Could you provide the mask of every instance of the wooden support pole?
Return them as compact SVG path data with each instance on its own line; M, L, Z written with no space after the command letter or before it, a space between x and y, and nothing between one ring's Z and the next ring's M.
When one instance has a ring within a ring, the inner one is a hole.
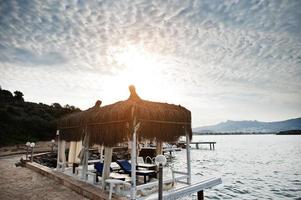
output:
M101 145L100 152L100 161L103 162L104 161L103 158L103 147L104 149L103 145Z
M137 132L140 126L140 121L138 124L135 114L135 106L133 106L132 109L132 120L133 118L132 125L132 141L131 158L131 185L130 196L131 200L135 200L136 198L136 171L137 153Z
M132 177L131 184L131 198L132 200L136 199L136 130L135 128L133 134L132 138L132 142L131 155L131 179Z
M29 162L33 162L33 157L34 147L31 147L31 161Z
M156 156L161 155L162 155L163 151L163 143L160 141L156 141ZM156 167L156 171L160 170L158 169L160 168ZM159 178L159 172L157 175L157 178Z
M84 131L85 135L85 136L83 140L83 149L82 166L83 164L82 169L82 179L88 178L87 177L88 168L88 164L89 148L89 135L87 131L87 127L86 126Z
M87 180L88 178L87 174L88 170L88 166L89 152L89 148L88 146L86 147L85 145L84 150L84 155L85 153L84 158L85 159L84 164L82 170L82 179L83 179Z
M156 156L159 155L161 155L163 150L163 143L161 141L157 141L156 150Z
M186 130L186 149L187 165L187 171L188 175L187 182L189 184L191 184L191 166L190 151L190 138L188 133Z
M60 146L60 140L59 131L58 129L56 133L57 137L57 170L59 170L59 160Z
M197 199L200 200L204 200L204 194L203 190L199 191L197 193Z
M111 147L105 147L104 158L104 162L102 176L102 185L104 190L105 188L105 180L109 178L110 174L110 167L112 159L113 148Z
M28 160L29 147L27 144L26 156L26 160Z

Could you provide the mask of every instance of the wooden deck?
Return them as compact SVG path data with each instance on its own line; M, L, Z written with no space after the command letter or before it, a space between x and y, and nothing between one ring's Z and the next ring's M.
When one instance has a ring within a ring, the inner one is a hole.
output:
M198 150L200 146L198 145L204 145L202 144L209 145L210 149L210 150L214 150L215 148L215 146L216 142L190 142L190 144L195 144L195 145ZM179 144L183 145L187 143L184 142L179 142Z
M163 199L178 199L186 196L186 197L194 193L197 193L198 197L199 200L203 198L204 198L204 190L213 187L222 183L222 182L221 178L213 177L199 177L192 180L192 184L191 185L185 184L176 183L175 187L174 188L167 191L163 191ZM139 200L153 200L158 199L158 193L154 193L146 197L140 197Z
M26 162L26 167L30 169L40 173L48 177L53 179L66 186L80 194L90 199L95 200L103 200L108 199L108 193L100 189L99 186L94 185L73 177L60 172L56 172L56 171L45 166L35 163ZM181 180L187 178L187 176L180 176L175 178L177 184L171 189L163 192L163 199L176 199L187 196L193 193L197 193L199 198L197 199L202 199L204 194L204 190L220 184L222 183L221 178L213 177L203 177L197 176L193 177L192 182L190 185ZM142 195L136 199L143 200L151 200L158 199L158 193L154 191L154 193L143 197ZM158 182L157 181L137 186L137 190L142 190L140 189L147 188L157 186ZM114 194L112 199L125 200L129 198L123 197L119 197ZM166 179L162 182L167 183L171 183L174 179Z
M25 165L26 167L43 175L55 180L76 192L79 194L83 195L83 196L92 200L104 200L108 199L109 195L108 192L101 190L98 185L98 187L92 184L90 184L79 179L76 179L73 177L60 172L58 172L45 166L43 166L37 163L26 162ZM119 197L115 195L114 194L112 200L125 200L128 198L123 197Z

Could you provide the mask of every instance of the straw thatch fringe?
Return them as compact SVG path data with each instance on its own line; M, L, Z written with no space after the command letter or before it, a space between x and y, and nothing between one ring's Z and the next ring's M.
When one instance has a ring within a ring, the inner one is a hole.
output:
M83 140L85 134L84 130L88 122L89 117L91 113L96 112L100 107L101 103L102 102L98 100L93 107L90 108L84 111L71 114L68 115L61 118L58 122L58 128L60 131L60 138L67 141L78 141Z
M140 122L140 127L137 134L139 140L144 139L156 139L163 142L174 142L181 136L185 136L187 131L191 139L192 135L191 124L191 112L182 106L170 104L147 101L140 99L133 88L131 88L131 94L130 98L124 101L120 101L113 104L102 107L92 108L77 114L70 116L68 116L59 123L59 128L61 130L63 137L69 140L74 139L83 138L83 130L86 125L90 136L90 144L99 144L110 147L129 140L133 131L133 123L135 117L137 123ZM68 127L73 127L77 126L80 128L65 128ZM74 135L70 132L74 131Z
M124 123L106 124L96 125L92 126L88 126L88 131L91 135L90 139L91 145L96 144L105 145L103 146L112 147L117 145L115 144L122 143L128 141L130 135L130 131L127 127L126 123L122 122Z
M60 132L60 139L64 140L68 142L73 141L79 141L83 140L85 133L84 134L84 129L80 127L76 128L71 128L61 129Z

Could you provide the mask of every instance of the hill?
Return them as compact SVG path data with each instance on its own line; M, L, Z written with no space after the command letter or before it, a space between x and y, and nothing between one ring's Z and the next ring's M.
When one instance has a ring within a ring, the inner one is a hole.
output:
M23 97L23 93L19 91L16 91L12 94L10 91L0 88L0 146L22 143L28 141L49 140L55 138L56 126L56 120L62 116L71 113L81 111L73 106L66 105L63 107L58 103L53 103L52 105L48 105L41 103L26 102Z
M301 118L294 118L296 119L291 119L283 121L271 122L250 121L246 120L247 121L233 121L229 120L215 125L209 126L203 126L194 128L193 131L199 133L239 133L237 132L246 133L260 133L277 132L291 130L301 130Z

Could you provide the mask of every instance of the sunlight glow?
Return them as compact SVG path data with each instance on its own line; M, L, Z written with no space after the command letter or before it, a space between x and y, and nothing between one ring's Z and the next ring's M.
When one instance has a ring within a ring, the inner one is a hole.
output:
M116 66L116 70L114 72L114 76L110 76L105 82L108 84L106 88L111 88L106 95L110 97L110 99L120 99L120 95L126 98L129 94L127 90L125 92L124 88L132 84L136 86L138 94L143 98L161 100L158 98L162 99L162 95L166 94L167 90L161 89L165 84L164 78L165 80L164 72L167 68L167 66L161 62L158 56L147 51L141 46L135 46L131 45L123 48L112 48L109 53L111 61Z

